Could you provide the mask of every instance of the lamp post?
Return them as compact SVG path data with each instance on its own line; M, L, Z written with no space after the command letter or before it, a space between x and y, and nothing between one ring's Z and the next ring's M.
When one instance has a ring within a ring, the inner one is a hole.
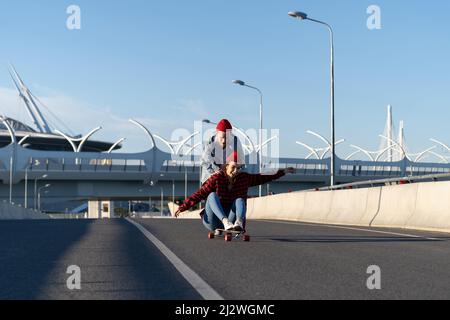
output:
M161 218L163 215L163 210L164 194L163 187L161 186L160 188L161 192L161 197L160 212Z
M25 171L25 190L24 195L25 193L24 200L24 208L27 209L28 207L28 171L29 165L27 165Z
M148 200L148 204L149 208L148 213L151 214L151 206L152 202L151 199L151 195L149 191ZM142 189L137 190L140 192L138 193L142 193L146 190Z
M45 189L50 187L51 185L52 184L47 184L44 186L39 188L38 191L38 209L40 212L41 208L41 200L40 193L42 189Z
M331 53L331 155L330 178L330 185L333 186L335 185L335 113L335 100L334 77L334 35L333 30L330 25L324 22L315 19L309 18L307 14L302 12L289 12L288 15L295 18L302 20L307 20L321 24L327 27L330 33Z
M188 198L188 194L187 196L188 190L188 178L187 169L185 165L185 200Z
M7 117L1 116L0 115L0 120L4 125L8 131L10 135L11 139L12 150L11 150L9 174L9 201L11 205L12 203L12 187L14 171L14 160L16 156L17 144L17 140L14 129L8 121Z
M34 188L34 208L36 211L37 207L37 194L38 196L37 189L37 181L43 179L47 178L49 176L46 174L45 173L42 177L38 178L35 179Z
M217 123L215 123L207 119L203 119L202 122L202 138L201 136L202 142L202 146L203 144L203 136L204 138L203 131L203 124L217 125ZM201 189L202 183L202 167L201 163L203 154L201 154L200 159L200 177L199 181L200 179L199 185Z
M255 90L259 93L260 97L260 112L259 118L260 120L259 127L259 173L262 173L262 145L263 123L263 94L261 90L256 87L248 85L244 81L240 80L233 80L232 83L238 85L250 88L251 89ZM259 197L263 196L262 195L262 186L259 186Z
M10 160L10 169L9 186L10 184L9 193L9 203L12 204L12 189L13 177L14 159L14 155L11 155ZM14 151L13 152L14 154Z
M172 180L172 210L176 207L174 206L175 204L175 182L176 181Z

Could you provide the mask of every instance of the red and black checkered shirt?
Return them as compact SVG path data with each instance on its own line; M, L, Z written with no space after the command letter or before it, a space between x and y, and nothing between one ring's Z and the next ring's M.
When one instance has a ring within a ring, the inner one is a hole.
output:
M258 186L280 178L285 175L285 171L281 170L275 175L269 175L251 174L243 172L239 173L235 178L234 182L231 186L230 180L224 171L219 172L208 179L201 188L185 201L179 208L182 211L186 211L201 201L206 200L209 195L214 192L217 194L224 209L229 209L235 200L241 198L247 200L248 196L248 189L251 187Z

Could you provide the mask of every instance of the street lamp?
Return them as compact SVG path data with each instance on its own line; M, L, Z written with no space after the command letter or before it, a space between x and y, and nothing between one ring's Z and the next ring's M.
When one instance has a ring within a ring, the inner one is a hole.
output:
M262 148L263 150L262 144L263 124L263 95L261 90L256 87L248 85L244 81L240 80L233 80L232 83L241 86L247 87L257 91L259 93L260 97L260 122L259 143L259 172L261 175L262 171ZM262 195L262 186L259 186L259 197L263 196Z
M14 171L13 173L14 165L14 160L16 156L17 142L17 140L14 129L4 116L0 116L0 120L4 125L8 131L10 135L11 139L11 145L13 146L11 152L10 161L9 180L9 201L11 205L12 203L12 191L13 179Z
M200 159L199 176L199 185L200 189L202 185L202 177L203 171L201 163L202 161L202 155L201 153ZM203 119L202 122L202 138L201 136L202 142L202 146L203 144L203 136L204 138L203 129L203 124L217 125L218 124L211 121L208 119Z
M163 215L163 210L164 194L163 188L164 187L160 186L161 194L161 198L160 202L161 200L160 207L160 214L162 218Z
M149 209L149 214L151 215L152 199L151 194L151 190L149 190L149 197L148 195L149 203L148 201ZM148 186L145 187L153 188L153 182L152 180ZM141 189L143 188L139 189L140 194L141 193L145 191L145 189Z
M25 193L24 200L24 208L27 209L28 207L28 171L32 164L31 162L27 164L25 171L25 190L24 195Z
M174 207L175 203L175 183L173 179L172 181L172 211L174 210L175 206Z
M47 184L44 186L39 188L38 191L38 209L40 212L41 208L41 200L40 193L42 189L45 189L50 187L51 185L52 184Z
M330 25L324 22L315 19L309 18L307 14L302 12L289 12L288 15L294 18L301 20L307 20L321 24L325 26L329 29L330 34L331 52L331 155L330 178L330 182L331 186L335 186L335 118L334 111L335 107L335 103L334 74L334 35L333 30Z
M49 176L46 174L42 175L44 176L35 179L34 188L34 208L36 211L37 207L37 181L43 179L47 178Z
M187 193L188 191L188 179L187 168L185 164L185 187L184 185L185 189L185 201L188 197Z

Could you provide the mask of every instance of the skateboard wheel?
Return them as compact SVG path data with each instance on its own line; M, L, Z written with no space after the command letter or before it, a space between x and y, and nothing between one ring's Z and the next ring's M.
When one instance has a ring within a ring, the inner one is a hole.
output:
M250 241L250 236L248 235L244 235L243 237L243 241L248 242Z
M225 239L226 242L231 242L232 240L232 235L230 234L226 234L224 239Z
M210 239L214 239L215 237L214 233L212 232L211 231L208 235L209 240Z

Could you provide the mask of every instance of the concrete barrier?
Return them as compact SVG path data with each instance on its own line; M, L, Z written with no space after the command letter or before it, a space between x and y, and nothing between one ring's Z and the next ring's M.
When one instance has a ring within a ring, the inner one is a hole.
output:
M22 207L14 206L8 203L0 203L0 220L15 220L38 219L48 219L50 218L46 215L29 209L26 209Z
M418 185L414 211L409 218L406 225L411 228L418 229L448 232L450 231L450 182L437 182L433 183L423 183Z
M409 219L410 219L414 212L416 204L417 192L419 184L408 184L406 185L402 185L386 187L382 188L380 207L378 214L373 218L372 226L381 227L389 227L393 226L401 228L407 228Z
M282 194L259 198L249 199L247 202L247 217L250 219L275 219L293 221L298 221L300 218L300 214L304 212L306 193L285 193L287 194Z
M378 212L379 208L381 188L377 187L378 188L348 190L334 191L334 192L331 204L330 212L323 222L328 223L335 224L365 226L369 226Z
M296 221L324 224L349 225L371 227L383 227L450 232L450 181L445 182L433 182L348 190L299 192L249 199L247 205L247 219L262 219ZM199 219L199 211L194 211L182 215L183 218Z
M200 210L195 210L197 211L190 211L182 213L179 217L179 219L196 219L200 220Z

